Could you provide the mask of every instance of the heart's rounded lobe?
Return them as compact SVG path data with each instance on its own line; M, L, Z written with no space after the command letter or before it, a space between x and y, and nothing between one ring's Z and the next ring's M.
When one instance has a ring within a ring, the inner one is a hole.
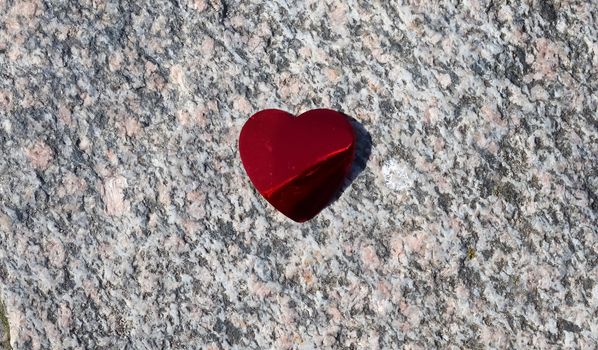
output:
M325 207L340 188L351 167L355 150L355 135L352 127L346 116L338 112L327 109L317 109L306 112L297 117L280 110L271 109L258 112L248 119L241 131L239 142L240 155L247 174L258 191L278 210L295 221L302 222L311 219Z

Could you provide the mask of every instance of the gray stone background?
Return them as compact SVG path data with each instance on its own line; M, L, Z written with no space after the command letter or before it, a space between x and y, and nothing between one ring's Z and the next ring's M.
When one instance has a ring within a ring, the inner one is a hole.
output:
M597 102L598 26L596 1L249 1L212 0L130 1L0 0L0 300L0 344L6 349L299 349L560 348L593 349L598 341L597 231L598 187ZM339 199L308 223L296 224L273 210L251 186L238 159L237 136L245 120L259 109L280 108L296 114L317 107L335 108L353 116L371 136L371 154Z

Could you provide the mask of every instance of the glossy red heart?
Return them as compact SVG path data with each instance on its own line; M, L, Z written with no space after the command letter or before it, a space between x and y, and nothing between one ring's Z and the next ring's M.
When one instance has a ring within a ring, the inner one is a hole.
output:
M351 167L355 150L355 134L347 117L340 113L329 109L315 109L304 113L296 117L282 110L268 109L259 112L250 117L242 128L239 139L239 148L241 159L247 174L256 188L275 208L294 221L301 222L311 219L327 205L340 188Z

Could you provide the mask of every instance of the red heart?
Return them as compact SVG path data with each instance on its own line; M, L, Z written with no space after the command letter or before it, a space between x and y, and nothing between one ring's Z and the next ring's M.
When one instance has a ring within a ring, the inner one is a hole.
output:
M355 135L352 127L346 116L338 112L327 109L315 109L304 113L296 117L282 110L270 109L258 112L248 119L241 131L239 139L239 149L242 162L249 177L259 192L278 210L294 221L303 222L312 218L324 208L338 191L349 171L354 157L355 147Z

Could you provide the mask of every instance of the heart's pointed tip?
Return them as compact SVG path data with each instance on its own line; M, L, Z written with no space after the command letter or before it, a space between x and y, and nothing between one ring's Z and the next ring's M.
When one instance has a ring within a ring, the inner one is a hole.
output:
M301 224L306 222L312 219L313 219L313 217L309 218L295 218L286 216L290 219L297 223Z

